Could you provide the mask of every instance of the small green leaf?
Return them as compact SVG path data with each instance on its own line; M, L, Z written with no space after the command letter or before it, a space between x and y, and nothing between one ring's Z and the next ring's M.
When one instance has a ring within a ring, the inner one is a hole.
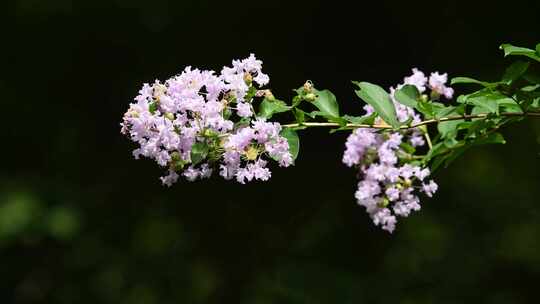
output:
M417 101L420 95L416 86L412 85L404 85L403 87L395 91L394 96L396 100L400 103L409 107L414 108L417 106Z
M246 101L250 101L256 94L257 90L254 86L250 86L244 98Z
M297 158L299 151L300 148L299 139L298 135L296 131L290 128L285 128L281 131L280 135L287 139L289 146L289 152L290 152L293 159L293 162Z
M191 157L191 161L193 165L195 165L203 161L206 157L208 155L209 149L208 145L204 142L197 142L192 146Z
M535 50L536 48L536 51L537 55L540 56L540 44L539 42L536 46Z
M395 128L399 127L400 123L397 118L395 108L393 102L390 98L389 94L385 90L379 86L366 82L353 82L361 89L355 91L358 96L367 103L370 104L383 120L390 125Z
M410 154L414 154L416 150L411 144L404 142L403 141L400 145L401 148L406 152Z
M535 50L530 49L521 47L517 47L510 44L502 44L500 47L504 52L505 57L510 55L525 56L540 62L540 55L537 54Z
M153 101L148 104L149 110L150 113L153 114L157 111L157 103L154 101Z
M272 100L266 99L265 97L259 106L259 110L258 117L262 117L267 119L271 118L273 114L290 111L291 107L287 106L285 102L276 99Z
M529 66L529 62L520 61L516 61L506 69L505 73L503 76L503 81L507 82L509 84L513 82L523 75L527 70Z
M320 91L318 90L314 90L317 97L312 103L323 113L329 116L335 117L339 117L339 107L336 98L334 94L328 90L324 90Z

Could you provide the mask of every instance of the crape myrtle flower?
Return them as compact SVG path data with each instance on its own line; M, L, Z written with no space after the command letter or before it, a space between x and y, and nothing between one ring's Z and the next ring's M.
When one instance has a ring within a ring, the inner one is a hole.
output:
M350 167L357 167L359 171L359 177L358 188L355 194L358 203L366 209L374 224L389 232L393 232L396 226L398 217L408 217L410 213L421 209L419 193L423 193L430 198L437 190L438 186L433 180L429 180L430 170L414 160L407 151L406 146L419 148L425 145L422 131L417 128L397 131L388 131L382 132L372 129L360 128L353 131L346 141L343 163ZM453 93L452 89L445 86L447 79L447 74L432 73L429 79L419 70L415 68L412 75L404 78L404 83L397 86L398 90L405 84L415 85L419 92L425 92L428 87L431 91L431 95L436 94L451 98ZM421 121L420 115L412 108L399 103L394 98L394 88L390 88L390 95L394 103L398 120L404 122L411 120L413 124ZM366 112L365 116L371 115L375 110L368 104L364 108Z
M262 62L252 54L244 60L233 60L231 67L223 67L219 75L212 71L187 67L179 74L163 82L145 83L124 115L121 125L121 133L127 136L139 146L132 153L137 160L141 156L155 160L157 164L167 170L167 174L160 178L164 185L170 186L182 177L189 181L210 177L215 172L227 179L234 179L241 183L256 180L267 181L272 174L267 166L269 160L275 160L280 166L287 167L293 163L287 140L280 135L281 125L276 122L269 122L255 116L252 105L253 98L265 96L261 87L269 83L269 77L262 72Z

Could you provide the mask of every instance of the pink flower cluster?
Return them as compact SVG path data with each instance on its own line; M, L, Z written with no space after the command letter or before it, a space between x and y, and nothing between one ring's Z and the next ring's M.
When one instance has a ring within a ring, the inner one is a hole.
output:
M231 67L224 67L218 76L212 71L187 68L179 75L172 77L163 83L156 81L152 84L144 84L135 100L124 115L121 132L139 145L133 152L135 158L142 156L153 159L162 167L168 168L168 173L161 178L163 184L170 186L181 176L190 181L211 176L214 169L219 169L222 177L229 179L235 177L241 184L254 179L267 180L270 176L270 171L266 166L265 156L275 160L283 167L291 165L292 161L287 140L280 135L281 127L279 123L265 121L255 116L252 103L254 97L262 95L259 88L269 83L269 77L262 72L262 61L257 60L253 54L242 60L234 60Z
M410 76L404 78L404 84L398 85L398 89L402 87L403 85L408 84L416 86L419 92L422 93L426 91L426 86L430 88L433 95L437 96L443 95L446 99L451 99L455 91L451 87L447 87L446 83L448 79L447 73L441 74L437 72L431 73L428 79L423 72L415 68L412 69L413 74Z
M425 144L422 131L418 129L399 131L381 132L371 129L357 129L347 138L346 149L343 156L343 162L350 167L355 166L359 168L359 178L358 189L355 194L358 204L365 207L374 224L390 232L394 231L398 216L406 217L413 211L417 211L421 208L418 193L422 192L430 197L437 191L438 186L434 181L427 179L430 174L429 169L424 167L409 153L405 147L420 147ZM420 71L413 68L413 75L404 78L404 84L398 85L398 89L407 84L415 85L421 94L426 90L426 86L438 94L442 94L449 99L453 94L453 90L445 86L447 74L432 73L429 79ZM391 88L391 96L393 100L398 120L404 122L411 119L414 124L420 121L421 117L414 109L399 103L393 97L395 89ZM365 106L366 116L371 114L374 110L370 105Z

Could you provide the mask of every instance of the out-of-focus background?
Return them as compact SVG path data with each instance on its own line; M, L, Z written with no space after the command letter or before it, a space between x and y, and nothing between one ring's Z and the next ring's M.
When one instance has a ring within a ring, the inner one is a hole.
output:
M505 42L532 47L540 41L540 1L437 1L426 5L409 1L335 2L313 1L163 1L117 0L111 1L17 0L3 11L9 14L0 19L2 27L1 111L0 230L0 303L514 303L535 303L540 275L540 121L526 121L504 130L510 144L475 148L435 177L441 189L434 199L423 199L423 210L400 222L393 236L373 226L364 210L355 203L356 173L341 163L346 133L328 135L326 130L308 130L301 135L301 153L294 168L275 168L270 182L240 185L217 178L197 183L180 182L171 188L162 187L158 178L162 172L151 160L134 161L130 152L135 146L119 133L121 117L143 83L170 77L189 65L216 70L253 52L263 60L275 95L286 100L308 78L318 87L332 89L345 111L359 115L362 104L354 94L350 80L367 80L387 87L400 83L412 67L495 81L508 63L497 46Z

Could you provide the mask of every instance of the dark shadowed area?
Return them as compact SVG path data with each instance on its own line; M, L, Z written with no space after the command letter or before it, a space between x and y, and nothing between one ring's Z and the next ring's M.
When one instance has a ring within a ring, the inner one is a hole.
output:
M504 42L532 47L540 41L540 1L485 2L465 1L436 1L429 5L405 1L338 2L312 1L164 1L116 0L112 1L18 0L4 11L10 14L0 19L4 33L2 46L2 163L0 177L0 303L442 303L535 303L540 271L540 121L527 120L503 130L509 144L474 148L447 169L436 172L440 190L433 199L424 198L422 211L400 221L393 235L375 227L353 196L357 183L354 171L341 163L347 132L328 135L327 130L302 130L300 155L294 168L274 168L271 181L242 185L217 178L195 183L181 182L168 189L157 179L163 172L152 160L133 160L131 150L136 146L119 133L121 117L143 83L167 79L188 65L215 70L253 52L263 61L274 95L288 101L307 78L334 92L345 112L360 114L363 104L355 95L350 80L365 80L387 87L400 83L412 67L487 80L497 79L508 63L497 46Z

